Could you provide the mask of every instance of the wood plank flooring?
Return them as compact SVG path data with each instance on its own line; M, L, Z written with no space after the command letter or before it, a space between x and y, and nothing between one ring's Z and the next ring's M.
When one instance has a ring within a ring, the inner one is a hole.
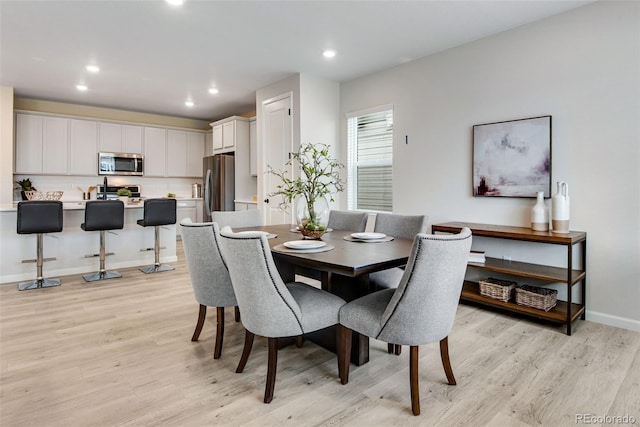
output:
M192 292L180 242L175 271L146 275L135 269L120 270L124 278L86 284L80 275L64 277L62 287L18 292L16 284L0 285L0 426L198 426L203 425L290 426L407 426L575 426L578 413L599 416L633 416L640 425L640 333L577 320L571 338L558 328L461 304L449 342L451 360L458 386L447 385L436 343L420 347L421 417L411 415L407 347L399 357L387 354L385 342L371 341L371 362L361 367L351 366L349 385L339 385L336 356L307 341L302 348L288 347L280 351L274 401L269 406L262 403L266 373L266 339L257 338L244 374L235 374L244 336L241 325L233 321L233 310L227 309L223 352L220 360L212 359L215 329L214 312L211 308L199 342L190 342L199 311Z

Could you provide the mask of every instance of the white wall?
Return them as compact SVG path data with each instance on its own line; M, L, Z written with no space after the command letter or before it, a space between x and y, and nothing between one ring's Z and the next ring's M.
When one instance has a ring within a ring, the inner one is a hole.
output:
M12 201L12 194L11 190L14 184L13 175L13 161L14 157L13 130L14 123L13 118L13 108L14 92L12 87L0 86L0 142L0 180L0 206L8 204Z
M587 317L592 320L640 330L640 119L640 7L638 2L598 2L572 11L452 49L341 85L342 114L382 104L394 104L394 212L399 213L427 213L432 223L454 220L512 225L528 226L534 199L474 198L471 192L471 133L473 125L550 114L553 120L552 180L569 182L571 196L571 228L588 232ZM555 252L532 253L533 261L557 264ZM508 247L504 251L514 251L516 256L529 257L528 250ZM346 146L342 146L342 156L346 159ZM346 141L346 129L341 137Z

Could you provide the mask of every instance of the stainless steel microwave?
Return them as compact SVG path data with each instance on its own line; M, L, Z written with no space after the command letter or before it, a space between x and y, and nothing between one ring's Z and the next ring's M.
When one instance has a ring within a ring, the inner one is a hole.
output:
M126 175L143 176L143 158L142 154L132 153L116 153L100 152L98 155L98 175Z

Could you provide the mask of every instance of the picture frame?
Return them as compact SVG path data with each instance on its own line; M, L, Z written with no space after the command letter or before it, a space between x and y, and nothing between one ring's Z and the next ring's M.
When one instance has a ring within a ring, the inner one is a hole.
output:
M473 196L486 197L510 197L535 198L538 191L543 191L545 199L551 197L552 123L552 115L535 117L483 124L473 125Z

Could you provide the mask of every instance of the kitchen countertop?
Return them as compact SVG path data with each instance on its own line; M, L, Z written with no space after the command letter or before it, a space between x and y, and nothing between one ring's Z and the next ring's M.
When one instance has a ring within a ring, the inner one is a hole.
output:
M86 201L80 200L63 201L63 210L84 210ZM0 205L0 212L9 212L17 210L17 200L9 204ZM126 209L130 209L143 208L143 204L142 202L135 204L128 203L124 205ZM180 197L176 197L176 201L184 200L182 201L203 200L200 198Z

